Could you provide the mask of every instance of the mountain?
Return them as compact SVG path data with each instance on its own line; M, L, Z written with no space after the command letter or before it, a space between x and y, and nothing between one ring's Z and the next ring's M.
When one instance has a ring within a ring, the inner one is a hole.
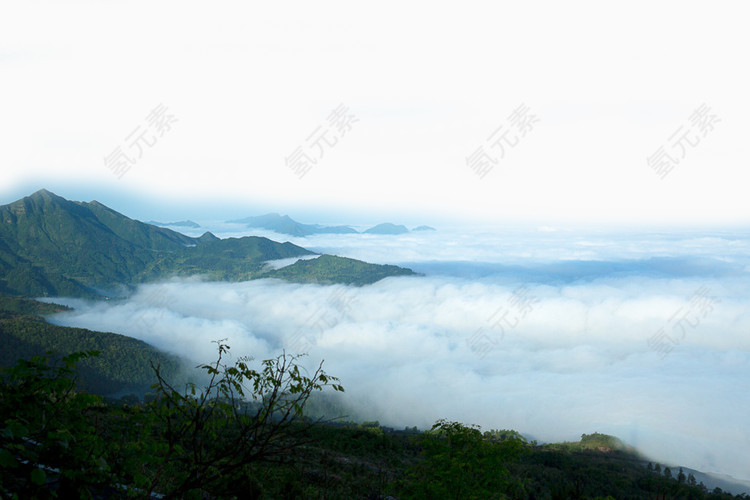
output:
M322 284L335 283L342 283L356 285L362 285L378 281L389 276L401 276L416 275L412 270L390 265L378 265L366 263L358 260L328 255L323 255L314 259L302 259L291 265L270 272L267 276L301 282L313 282Z
M227 221L229 223L235 223L242 224L249 228L259 228L293 236L303 237L315 234L359 234L358 231L349 226L325 226L317 224L305 224L297 222L288 216L275 213L268 214ZM381 223L363 232L370 234L395 235L408 233L409 229L403 225L397 225L390 223ZM432 227L424 225L413 228L413 231L436 231Z
M31 295L92 295L91 286L106 286L130 281L154 258L152 250L136 242L150 241L156 246L153 250L172 248L188 243L183 236L161 228L139 228L137 221L115 216L114 212L96 202L81 204L68 201L44 189L32 195L0 208L0 269L0 290ZM132 242L121 235L132 230Z
M260 228L270 230L282 234L301 237L316 234L340 234L357 233L356 230L348 226L324 226L316 224L306 224L300 223L292 219L287 215L280 215L276 213L271 213L260 216L249 217L241 219L226 222L243 224L249 228Z
M158 226L166 226L181 227L196 228L200 228L201 226L195 222L190 220L186 220L184 221L172 222L168 222L148 221L147 224Z
M119 288L172 276L205 275L211 279L237 281L265 277L270 271L262 264L266 261L315 254L291 243L280 243L261 237L251 237L220 239L208 232L196 239L177 232L131 219L95 201L89 203L69 201L46 190L42 190L11 204L0 206L0 292L28 296L61 296L92 297L111 294ZM327 277L334 282L350 282L350 276L336 278L329 265ZM369 273L375 276L386 273Z
M397 225L390 223L383 223L375 226L363 232L369 234L393 235L404 234L410 231L403 225Z

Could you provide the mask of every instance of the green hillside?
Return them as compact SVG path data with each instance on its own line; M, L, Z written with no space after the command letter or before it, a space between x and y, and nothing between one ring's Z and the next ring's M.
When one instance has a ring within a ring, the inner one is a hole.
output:
M99 356L80 362L80 386L93 393L103 395L123 392L144 394L155 381L151 362L162 366L165 374L171 378L180 374L183 363L175 357L159 351L144 342L123 335L51 325L37 315L58 312L66 308L55 304L44 304L32 300L0 295L0 366L11 366L21 359L29 359L34 356L42 356L49 351L54 352L57 359L69 354L84 350L95 350L100 352Z
M179 251L163 255L154 263L153 272L148 277L152 279L168 274L187 276L195 274L204 274L215 280L238 281L264 277L266 273L264 261L308 255L314 255L314 253L288 242L281 244L265 238L251 236L251 237L219 239L205 239L195 246L180 249Z
M94 297L108 294L121 287L174 276L204 275L215 280L236 281L267 277L270 272L262 266L265 261L314 254L308 250L290 243L278 243L266 238L254 237L220 239L209 233L195 239L177 232L131 219L97 202L72 202L43 189L28 197L0 207L0 293L28 296L55 296ZM387 276L411 273L395 266L355 265L347 259L331 256L314 265L292 267L272 276L299 281L306 281L366 284ZM354 276L358 270L364 274Z
M267 277L281 278L297 282L311 282L323 284L336 283L341 283L357 285L362 285L375 282L390 276L406 276L416 274L411 270L390 265L378 265L366 263L358 260L327 255L323 255L314 259L300 260L289 266L267 273Z

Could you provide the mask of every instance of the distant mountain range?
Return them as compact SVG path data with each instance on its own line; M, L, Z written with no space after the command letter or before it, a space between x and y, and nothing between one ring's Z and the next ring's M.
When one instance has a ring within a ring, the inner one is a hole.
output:
M208 232L196 239L174 231L131 219L96 201L87 203L69 201L46 190L40 190L32 195L7 205L0 206L0 292L28 296L64 296L87 297L114 294L119 287L176 276L205 275L211 279L233 281L270 277L282 277L289 280L331 283L368 284L388 276L414 274L411 270L397 267L376 265L334 256L298 262L285 268L270 270L264 261L310 255L315 253L289 242L279 243L263 237L252 237L220 239Z
M184 227L196 229L202 227L194 221L188 220L183 221L173 222L167 222L149 221L145 223L157 226L180 227Z
M226 222L243 224L250 228L260 228L270 230L282 234L287 234L293 236L306 236L314 234L321 234L330 233L334 234L357 233L356 230L348 226L324 226L316 224L303 224L293 220L287 215L280 215L276 213L270 213L264 215L229 221Z
M397 225L390 223L382 223L364 231L364 233L371 234L393 234L391 235L408 233L410 231L403 225Z
M305 224L298 222L286 215L281 215L277 213L268 214L227 221L229 223L242 224L249 228L264 229L293 236L302 237L317 234L360 234L357 230L349 226L327 226L316 224ZM389 234L395 235L409 233L409 229L402 225L397 225L390 223L382 223L364 231L363 233L384 235ZM420 226L413 229L413 231L424 231L429 230L434 231L435 229L429 226Z

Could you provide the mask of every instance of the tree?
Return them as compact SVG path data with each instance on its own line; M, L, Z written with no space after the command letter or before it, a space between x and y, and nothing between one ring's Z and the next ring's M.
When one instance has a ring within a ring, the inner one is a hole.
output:
M664 477L671 479L672 477L671 469L669 467L665 467L664 470L663 475L664 473Z
M687 481L690 486L696 486L696 480L695 476L691 473L689 473L688 476Z
M157 382L153 387L157 395L146 405L106 405L100 397L76 391L76 361L99 354L93 351L71 354L54 364L44 357L21 360L12 368L3 369L0 374L0 498L81 498L123 496L148 496L154 491L167 498L252 496L260 490L252 469L260 462L287 462L292 451L310 441L307 434L314 423L302 413L310 394L329 386L338 391L344 391L336 378L322 371L322 362L310 376L296 363L299 357L283 354L276 358L262 361L258 370L250 369L250 358L239 358L232 366L224 363L230 347L218 341L218 358L215 363L200 366L208 375L208 385L200 392L191 384L183 394L167 383L158 366L154 367Z
M528 451L526 442L512 436L498 441L493 433L483 436L478 426L467 426L461 423L439 420L432 426L431 430L422 434L417 440L425 459L420 463L408 470L406 480L402 482L401 495L405 498L452 498L457 499L472 498L504 498L503 492L508 492L514 497L521 496L523 485L511 476L507 466Z
M677 478L678 483L681 483L679 484L685 483L686 479L686 477L685 475L682 467L680 467L679 472Z
M95 426L96 415L103 407L100 397L77 392L75 366L79 360L97 356L97 350L68 355L55 362L50 360L51 352L46 356L36 356L28 360L19 360L15 366L3 369L0 378L0 496L10 497L14 494L24 498L49 497L48 481L54 483L60 495L70 497L88 497L92 488L113 483L109 465L106 459L106 444L99 435Z
M210 377L206 386L201 392L191 383L184 393L177 390L164 379L158 366L153 367L158 381L153 387L158 397L149 405L157 421L156 429L165 436L157 466L142 473L139 486L148 491L169 491L168 498L181 497L189 493L203 490L223 494L231 494L226 488L241 490L252 485L252 466L259 462L289 460L292 450L308 442L304 436L313 422L304 418L303 409L311 394L329 385L336 391L344 391L337 378L324 373L321 363L309 377L296 362L301 357L283 354L274 359L263 360L259 371L250 368L251 358L241 357L232 366L224 363L231 347L218 340L218 359L213 363L198 366Z

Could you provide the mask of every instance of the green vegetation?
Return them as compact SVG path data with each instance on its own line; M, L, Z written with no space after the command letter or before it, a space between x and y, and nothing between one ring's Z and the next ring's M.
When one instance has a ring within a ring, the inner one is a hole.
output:
M0 294L0 318L9 317L13 315L41 315L52 314L68 310L71 308L58 304L41 302L26 298L4 295Z
M583 433L579 442L570 442L558 443L549 446L553 449L567 451L574 451L579 452L589 450L595 450L604 452L619 451L635 452L632 448L627 447L622 441L615 437L599 433L594 433L589 435Z
M216 280L233 281L240 281L265 277L269 273L264 264L265 261L314 254L302 248L287 242L282 244L261 237L244 237L242 238L214 239L206 238L199 244L161 255L151 263L146 271L135 279L142 280L153 280L168 276L188 276L200 274Z
M166 228L153 226L129 218L95 201L89 203L68 201L45 190L0 208L0 292L30 297L49 296L96 297L102 295L100 291L176 276L199 274L218 280L236 281L274 276L287 278L295 281L316 280L339 283L369 283L386 276L411 273L395 266L360 265L366 274L354 278L350 275L337 276L338 269L348 270L354 268L349 260L336 263L341 258L332 256L316 265L317 269L293 267L281 273L272 273L262 265L265 261L314 254L304 248L288 243L278 243L262 237L231 238L222 240L207 232L201 238L192 238Z
M482 499L515 497L523 494L523 483L512 476L508 467L529 451L524 442L515 438L498 441L484 437L477 426L468 427L460 423L440 420L431 429L420 436L416 441L422 452L423 460L407 470L405 476L398 485L399 493L406 498L451 498Z
M411 270L390 265L378 265L366 263L358 260L328 255L323 255L318 258L298 261L292 265L284 267L266 274L267 277L282 278L290 281L303 282L312 282L324 284L339 283L358 285L369 284L390 276L415 275Z
M163 378L160 367L155 367L154 396L149 403L132 406L107 404L100 398L76 390L74 366L79 360L97 357L97 351L80 352L64 357L58 365L41 356L19 361L15 366L4 370L0 379L0 495L7 498L35 498L148 497L155 491L173 498L234 498L260 492L261 482L256 477L256 464L286 463L294 451L308 442L306 434L312 423L302 417L303 408L310 395L327 387L343 391L336 378L325 374L321 366L310 376L303 374L294 357L282 356L262 362L259 370L251 369L248 358L240 358L232 366L222 362L229 348L219 342L217 362L200 366L210 381L202 391L190 384L185 392L178 391Z
M256 370L245 357L230 365L223 363L229 348L219 342L217 361L199 367L209 379L202 391L191 384L182 392L165 380L160 367L155 365L153 394L145 404L130 398L112 402L77 390L75 364L98 357L95 351L76 352L53 364L42 356L20 361L0 375L0 496L4 498L145 498L156 492L168 498L299 498L362 499L391 497L402 499L612 499L724 499L749 497L705 490L692 476L644 463L629 451L600 451L601 443L616 444L618 439L601 434L587 435L579 449L554 445L534 446L513 430L481 432L480 427L440 420L426 433L411 429L397 431L369 421L361 424L314 421L304 415L310 396L327 388L343 391L337 380L319 368L308 376L299 368L293 355L262 361Z
M511 431L490 431L482 434L478 427L440 420L426 433L411 430L397 431L379 426L378 422L338 424L311 421L302 414L310 394L328 387L343 391L337 380L319 369L310 376L303 375L292 356L263 361L259 370L252 369L246 357L228 366L221 361L228 348L220 343L218 361L201 367L211 379L202 391L190 385L185 393L172 388L156 370L155 396L147 403L109 402L75 390L75 362L97 356L94 351L67 355L57 367L38 357L5 370L0 385L0 496L11 498L104 498L147 497L155 492L170 498L382 498L389 495L402 499L454 498L459 499L617 499L672 498L711 499L748 498L715 491L709 492L681 472L675 479L644 465L632 455L624 452L564 451L550 446L534 447Z
M42 356L53 350L58 358L83 350L100 352L99 356L82 360L79 364L78 386L96 394L131 393L144 394L153 382L152 362L162 366L162 371L168 378L176 378L180 374L182 364L176 357L160 352L144 342L121 335L52 325L34 314L47 314L64 310L64 306L40 303L32 300L0 295L0 366L11 366L21 359L30 359L34 356Z

